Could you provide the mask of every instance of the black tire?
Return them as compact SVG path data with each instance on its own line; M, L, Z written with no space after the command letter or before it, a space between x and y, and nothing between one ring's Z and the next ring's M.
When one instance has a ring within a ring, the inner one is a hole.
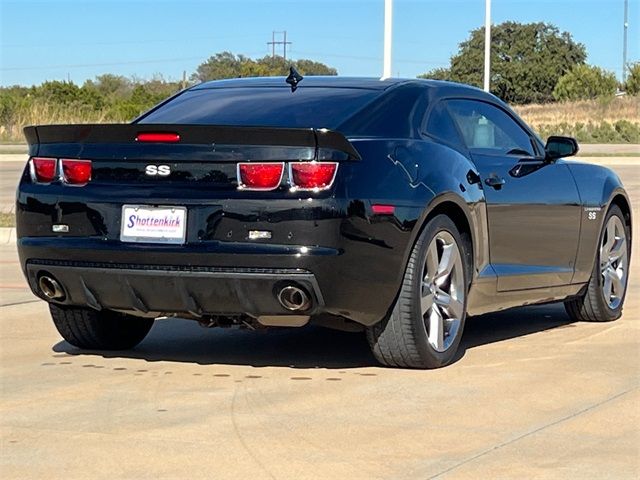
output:
M153 325L154 319L141 318L110 311L97 311L87 308L61 307L50 303L50 311L55 327L63 338L69 343L82 349L93 350L125 350L133 348L143 340Z
M583 294L578 297L568 300L564 302L566 311L569 316L573 321L606 322L615 320L621 317L625 297L627 288L625 283L625 292L619 304L616 308L611 308L605 300L603 293L603 277L600 271L601 260L600 257L600 246L602 245L607 225L612 216L617 216L621 221L626 233L627 249L627 269L630 261L631 233L628 225L620 208L616 205L612 205L608 211L604 221L602 230L599 237L594 267L590 280ZM628 271L625 281L628 281Z
M431 219L420 235L413 248L405 272L400 292L389 317L367 329L367 338L375 358L385 366L416 368L437 368L447 365L454 359L464 328L471 259L470 251L471 245L467 236L463 237L451 219L445 215L439 215ZM420 306L420 295L422 280L422 273L429 245L438 233L443 231L448 232L456 241L462 261L464 293L464 310L459 327L452 344L443 352L435 350L428 341L428 333Z

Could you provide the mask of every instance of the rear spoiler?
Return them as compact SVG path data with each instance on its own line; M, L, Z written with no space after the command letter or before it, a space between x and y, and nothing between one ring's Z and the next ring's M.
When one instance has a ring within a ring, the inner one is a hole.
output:
M173 133L179 135L179 141L170 145L210 145L230 145L304 147L316 149L316 158L326 158L327 151L340 152L345 159L360 160L359 154L345 136L338 132L325 129L301 128L285 128L199 125L161 124L79 124L75 125L58 125L28 126L23 129L29 146L30 155L42 154L39 147L54 144L60 146L75 147L80 150L89 145L111 144L128 145L136 144L138 135L142 133Z

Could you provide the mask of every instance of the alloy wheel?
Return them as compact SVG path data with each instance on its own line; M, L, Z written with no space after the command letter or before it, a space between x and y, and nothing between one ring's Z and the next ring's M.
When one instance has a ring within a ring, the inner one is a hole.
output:
M421 312L429 343L433 349L439 352L445 352L455 340L465 312L465 296L463 262L460 253L460 249L454 237L447 231L439 231L429 244L423 270L421 288Z
M628 262L626 231L621 219L618 216L614 215L609 218L606 226L600 249L600 270L602 277L602 291L605 301L610 309L615 310L621 304L627 284Z

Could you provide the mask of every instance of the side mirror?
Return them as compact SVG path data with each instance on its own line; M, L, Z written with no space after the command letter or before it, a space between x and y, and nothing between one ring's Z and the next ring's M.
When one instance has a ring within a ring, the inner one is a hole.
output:
M574 138L559 136L552 136L548 138L545 148L546 156L546 160L554 160L559 158L572 156L579 152L578 142Z

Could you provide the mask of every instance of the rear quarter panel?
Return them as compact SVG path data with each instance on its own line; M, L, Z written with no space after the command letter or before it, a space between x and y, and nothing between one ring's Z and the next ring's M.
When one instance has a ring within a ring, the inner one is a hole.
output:
M388 243L388 238L396 238L393 250L384 253L386 275L391 277L388 286L392 287L394 299L399 290L412 247L434 209L446 202L456 204L464 214L470 227L474 253L474 273L479 272L488 262L486 211L481 184L475 180L477 172L473 164L463 155L448 147L430 141L420 140L352 140L364 161L348 165L352 170L348 176L345 188L345 197L353 199L367 199L366 203L396 205L396 217L379 217L362 221L368 224L356 227L367 232L372 238L379 237ZM394 229L403 234L386 237L390 232L385 232L389 222L394 222Z

